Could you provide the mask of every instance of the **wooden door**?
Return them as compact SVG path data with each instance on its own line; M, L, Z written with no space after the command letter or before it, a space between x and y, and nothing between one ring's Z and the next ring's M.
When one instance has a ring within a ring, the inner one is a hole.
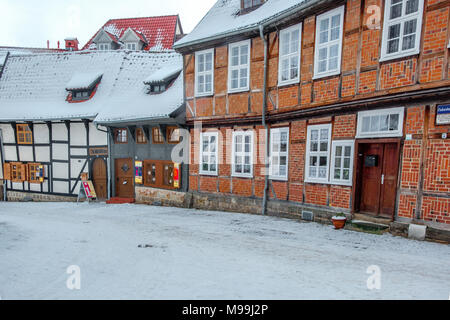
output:
M362 172L361 195L361 203L360 208L361 212L368 213L378 214L379 210L380 197L381 187L382 164L383 150L384 152L383 144L369 144L363 146Z
M98 199L102 200L107 198L107 170L105 161L101 158L96 158L93 163L92 168L93 183L97 196Z
M398 147L398 143L371 143L362 145L360 150L362 154L361 164L360 197L360 212L378 216L393 217L395 210L395 206L399 160Z
M134 186L133 182L134 178L132 158L127 159L115 159L115 175L116 197L127 198L134 198Z

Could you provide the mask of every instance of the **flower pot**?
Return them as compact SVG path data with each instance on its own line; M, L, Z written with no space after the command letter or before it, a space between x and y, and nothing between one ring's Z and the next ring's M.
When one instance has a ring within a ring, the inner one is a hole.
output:
M346 223L347 218L345 217L338 217L334 216L336 217L332 217L332 221L334 226L336 230L340 229L344 228L344 227Z

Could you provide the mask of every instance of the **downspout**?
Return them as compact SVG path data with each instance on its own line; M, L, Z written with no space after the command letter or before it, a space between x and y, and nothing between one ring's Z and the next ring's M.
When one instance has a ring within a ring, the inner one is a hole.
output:
M107 130L103 130L99 128L99 124L95 123L96 128L98 131L105 132L107 135L107 148L108 152L107 159L107 199L110 200L111 198L111 150L110 131L110 127L107 127Z
M262 208L262 215L266 215L267 209L267 201L269 181L269 177L268 173L269 169L269 143L268 126L266 121L267 103L267 80L268 58L268 41L264 35L264 27L261 23L259 26L260 36L264 44L264 69L263 92L262 119L262 126L264 127L265 135L265 151L264 155L265 177L265 182L263 199Z

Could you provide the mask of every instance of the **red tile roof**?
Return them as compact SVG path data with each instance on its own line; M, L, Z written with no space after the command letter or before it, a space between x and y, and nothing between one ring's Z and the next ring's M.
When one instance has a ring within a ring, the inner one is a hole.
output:
M145 50L160 50L171 49L174 43L176 32L176 27L179 20L178 15L172 15L170 16L162 16L138 18L114 19L109 20L102 28L109 33L112 34L119 39L129 27L138 32L137 34L141 33L148 44L145 48ZM83 46L83 50L88 49L93 40L100 30Z

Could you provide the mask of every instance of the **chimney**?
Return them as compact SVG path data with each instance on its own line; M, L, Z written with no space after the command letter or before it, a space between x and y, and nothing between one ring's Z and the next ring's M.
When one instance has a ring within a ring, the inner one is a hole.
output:
M65 41L65 49L68 51L78 51L79 49L79 40L78 42L77 38L66 38Z
M51 41L47 40L47 49L51 48L50 47L50 42Z
M57 48L60 49L60 42L58 39L57 44Z

